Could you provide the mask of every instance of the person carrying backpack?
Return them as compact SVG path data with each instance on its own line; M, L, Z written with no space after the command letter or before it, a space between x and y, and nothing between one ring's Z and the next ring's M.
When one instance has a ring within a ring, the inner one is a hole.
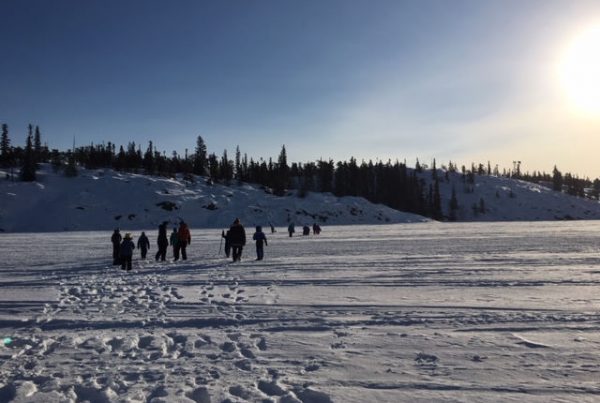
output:
M257 241L256 242L256 247L257 259L255 260L262 260L264 256L263 241L265 246L267 246L268 245L266 235L262 231L262 227L260 226L256 226L256 231L253 235L253 240Z
M120 251L121 269L129 271L132 269L132 260L133 250L135 249L135 245L133 242L130 234L126 233L120 246Z
M137 246L137 247L141 252L141 258L144 259L146 258L147 252L150 247L150 244L148 239L144 232L143 231L138 239Z
M240 221L237 217L234 222L229 231L230 243L232 250L232 256L234 262L241 260L242 250L245 245L246 241L246 237L245 230Z

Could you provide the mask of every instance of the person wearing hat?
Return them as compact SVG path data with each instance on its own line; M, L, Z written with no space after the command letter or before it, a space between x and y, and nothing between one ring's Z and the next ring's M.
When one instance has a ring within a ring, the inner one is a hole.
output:
M126 233L120 246L121 269L124 270L128 270L128 271L132 269L132 260L133 252L135 248L135 245L132 240L130 233Z
M268 245L266 236L262 230L262 226L256 226L256 231L253 236L253 240L257 241L256 242L256 247L257 259L255 260L262 260L264 256L264 251L263 242L265 246Z
M232 250L232 256L234 262L241 260L242 251L244 246L246 242L246 237L245 230L240 221L239 218L236 218L232 226L230 227L229 232L230 243Z

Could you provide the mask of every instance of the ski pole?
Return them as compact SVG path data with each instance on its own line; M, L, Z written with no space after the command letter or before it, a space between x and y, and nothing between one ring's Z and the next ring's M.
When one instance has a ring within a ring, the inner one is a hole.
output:
M218 255L220 256L221 254L222 245L223 241L223 236L221 236L220 244L219 249Z

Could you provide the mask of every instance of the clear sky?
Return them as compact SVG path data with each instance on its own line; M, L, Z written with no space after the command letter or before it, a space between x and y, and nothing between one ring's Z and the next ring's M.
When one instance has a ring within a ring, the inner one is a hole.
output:
M488 161L506 168L519 159L524 169L551 171L555 163L562 170L592 177L600 176L600 108L583 108L569 91L576 84L590 97L596 92L600 106L600 81L565 85L559 72L572 43L585 31L600 25L600 1L554 0L439 0L319 0L225 1L0 0L0 122L9 124L13 144L24 144L27 123L39 125L50 148L70 149L74 135L78 145L108 141L121 145L133 140L145 149L149 139L162 151L194 149L196 136L203 135L209 150L221 154L226 147L232 156L237 144L252 157L276 157L284 143L291 161L313 161L319 158L404 159L412 166L416 157L427 164L434 156L440 164L451 160L465 164ZM600 35L583 49L583 53L600 55Z

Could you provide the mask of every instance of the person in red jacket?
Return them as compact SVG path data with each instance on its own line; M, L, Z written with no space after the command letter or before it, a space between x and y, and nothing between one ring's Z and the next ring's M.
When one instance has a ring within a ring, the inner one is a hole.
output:
M182 260L187 260L186 249L187 245L191 244L191 237L189 229L187 225L184 221L181 221L178 232L178 249L180 249L181 255Z

